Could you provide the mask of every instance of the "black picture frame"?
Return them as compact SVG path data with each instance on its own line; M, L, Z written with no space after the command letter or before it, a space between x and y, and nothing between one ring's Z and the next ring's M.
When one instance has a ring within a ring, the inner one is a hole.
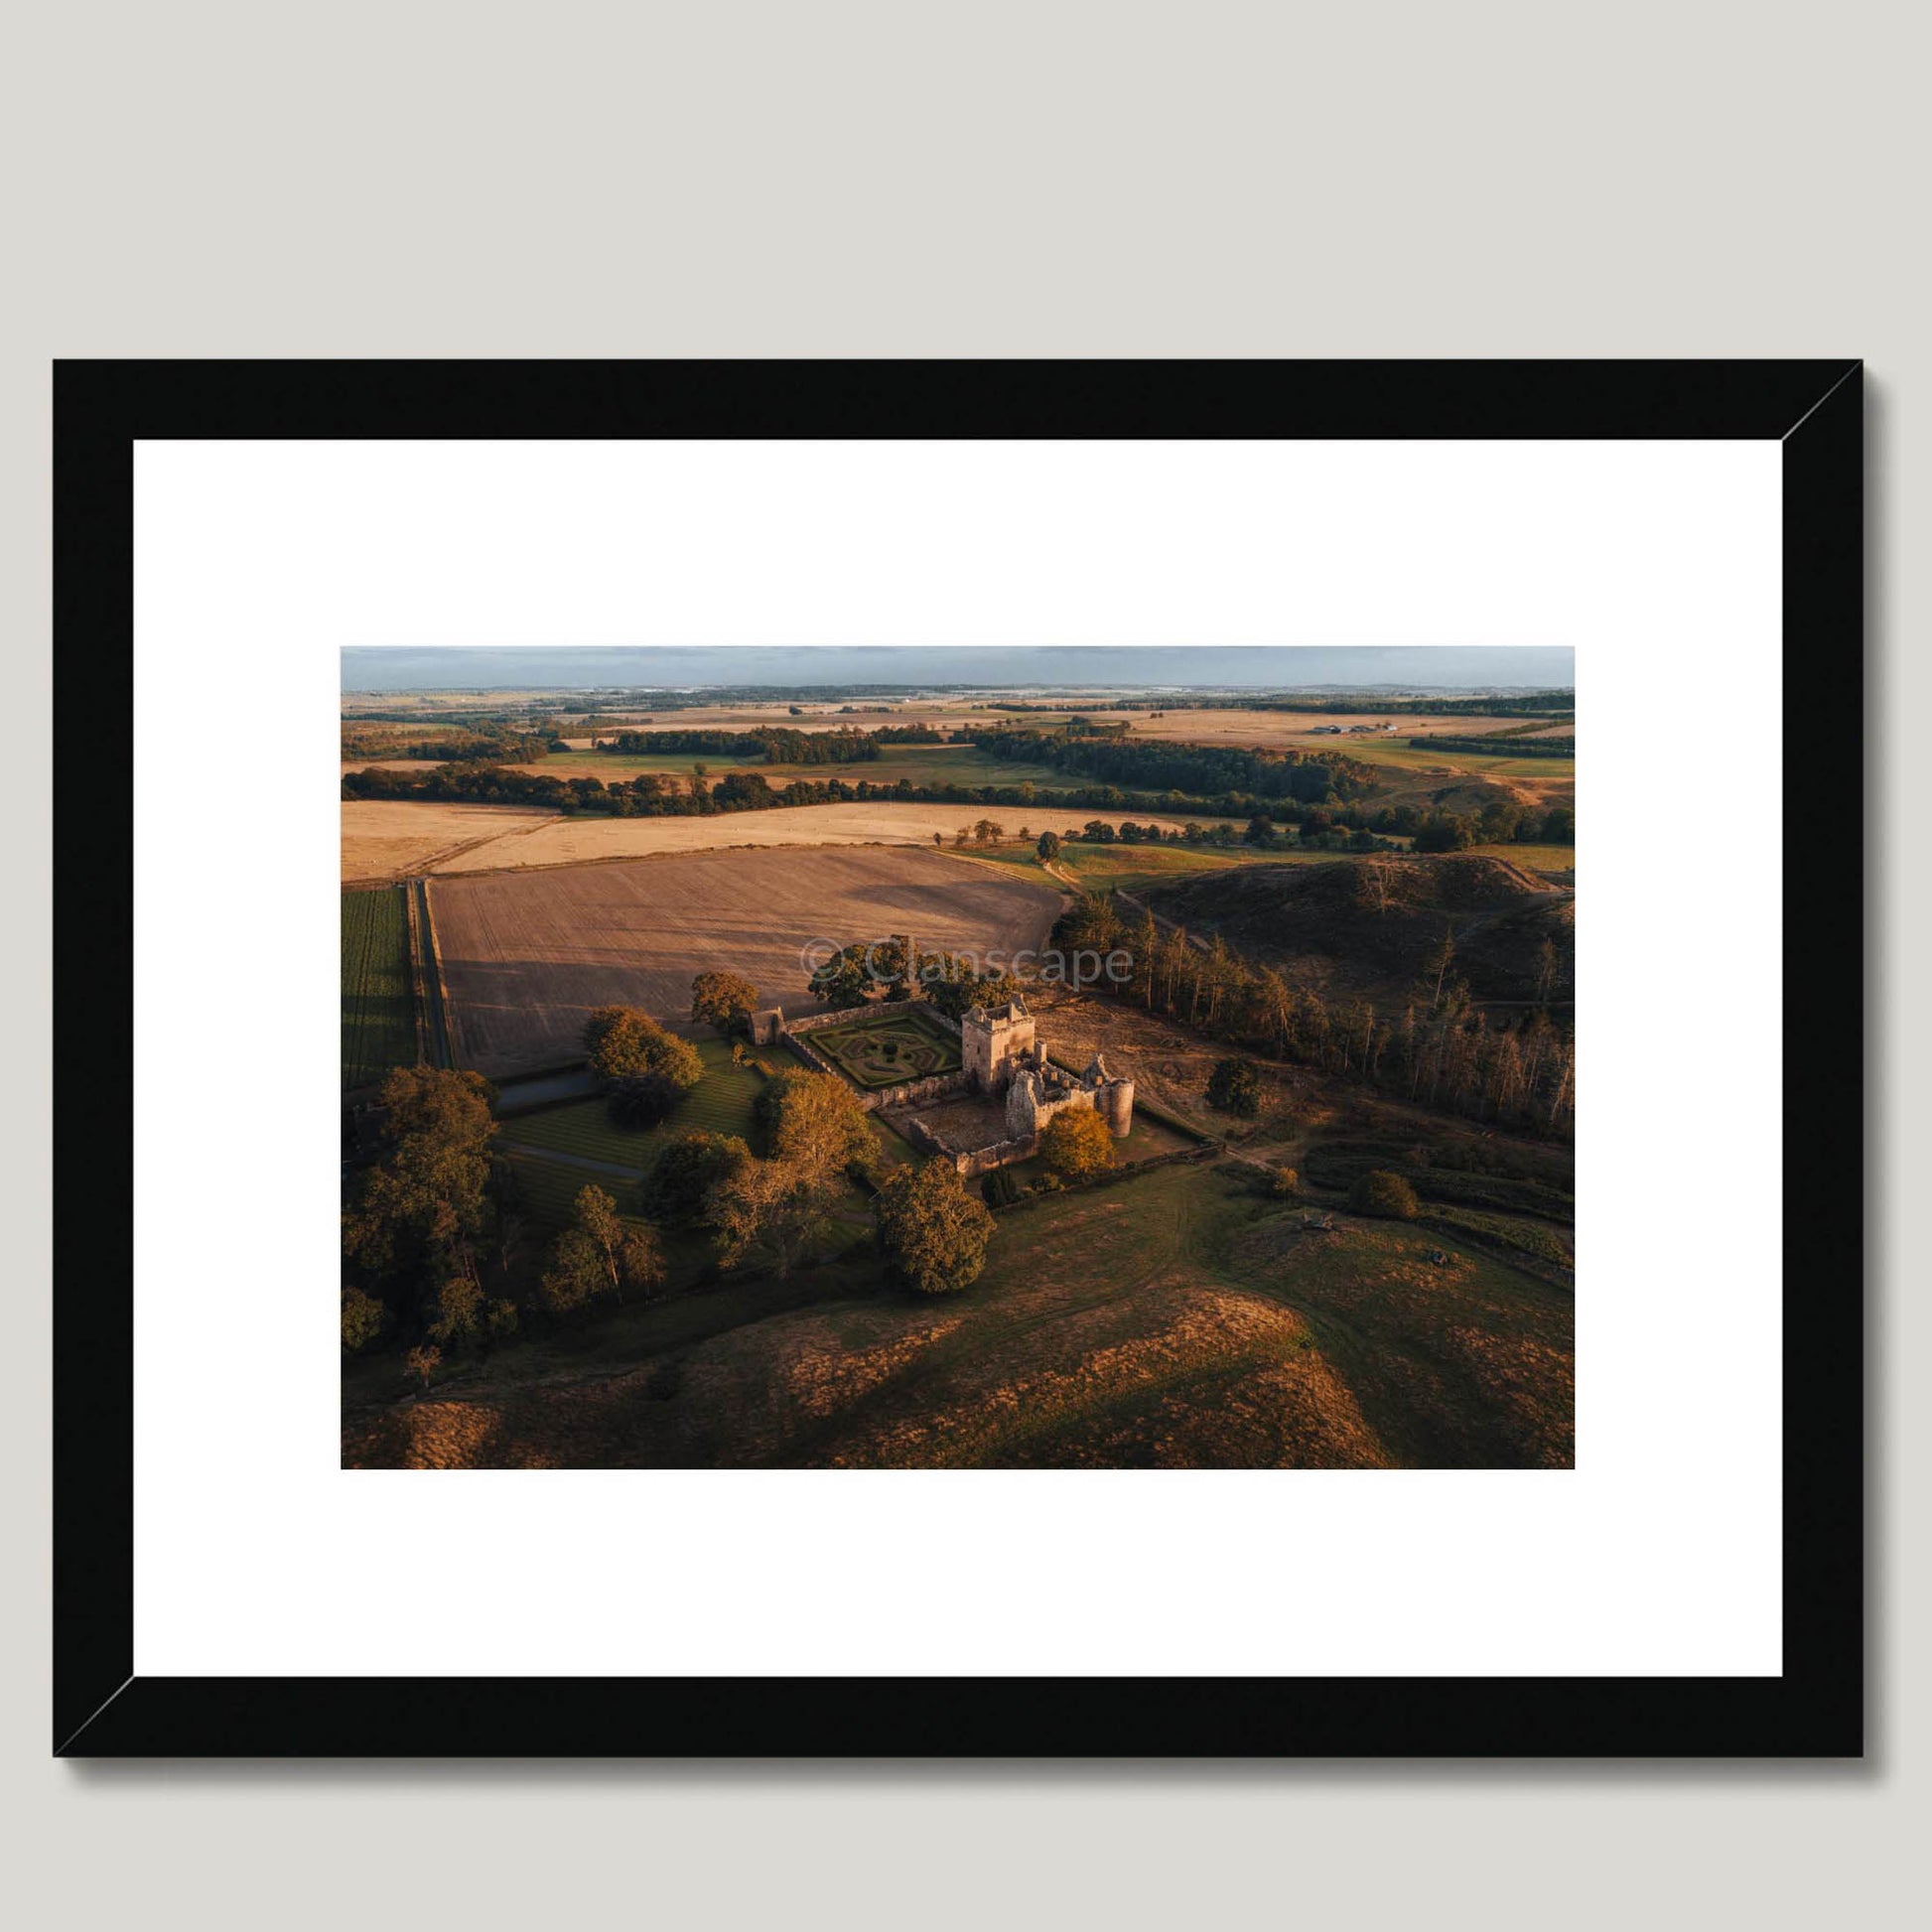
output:
M1863 1197L1861 1070L1784 1031L1787 1114L1806 1126L1786 1141L1784 1250L1793 1279L1842 1284L1829 1320L1789 1298L1784 1305L1783 1673L1775 1678L758 1679L638 1678L168 1678L133 1674L133 1150L126 1096L133 1041L133 879L101 858L131 845L129 818L109 815L96 758L56 759L55 1753L68 1756L1856 1756L1863 1750L1863 1263L1860 1230L1803 1203ZM1537 362L58 362L54 369L56 721L133 761L133 445L140 438L692 438L1765 439L1781 442L1786 770L1806 744L1863 742L1863 363L1795 360ZM1806 880L1806 916L1783 930L1784 981L1844 1020L1863 1011L1863 887L1814 809L1786 789L1784 851Z

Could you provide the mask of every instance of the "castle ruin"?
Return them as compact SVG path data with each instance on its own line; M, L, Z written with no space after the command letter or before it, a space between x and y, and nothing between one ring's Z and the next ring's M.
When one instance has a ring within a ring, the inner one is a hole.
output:
M968 1179L1036 1155L1042 1132L1057 1114L1081 1107L1096 1112L1117 1138L1127 1138L1133 1125L1134 1080L1112 1073L1097 1052L1082 1073L1054 1064L1037 1038L1035 1022L1021 997L996 1006L976 1005L956 1021L925 1002L871 1007L880 1015L916 1010L928 1015L934 1028L959 1037L959 1064L953 1071L861 1088L847 1067L820 1050L813 1036L829 1028L848 1029L865 1010L835 1010L790 1021L777 1006L751 1015L751 1032L755 1044L783 1044L813 1069L840 1077L858 1090L861 1108L880 1111L920 1152L940 1155Z
M979 1091L996 1098L1004 1094L1008 1140L1036 1138L1054 1115L1072 1108L1088 1108L1100 1114L1116 1137L1125 1138L1131 1130L1134 1090L1132 1078L1111 1075L1098 1051L1081 1074L1051 1063L1037 1040L1035 1023L1018 996L998 1008L974 1007L963 1016L960 1026L962 1065Z

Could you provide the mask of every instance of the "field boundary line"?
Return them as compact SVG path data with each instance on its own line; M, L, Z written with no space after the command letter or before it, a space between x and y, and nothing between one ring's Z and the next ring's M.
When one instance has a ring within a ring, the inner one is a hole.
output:
M421 900L427 973L426 984L434 994L434 1032L438 1052L437 1064L453 1068L457 1062L454 1014L443 973L430 900L430 880L423 878L415 882Z
M404 897L407 927L407 940L410 963L410 984L413 1028L416 1047L416 1064L422 1065L431 1061L422 961L422 935L414 885L411 881L401 888Z

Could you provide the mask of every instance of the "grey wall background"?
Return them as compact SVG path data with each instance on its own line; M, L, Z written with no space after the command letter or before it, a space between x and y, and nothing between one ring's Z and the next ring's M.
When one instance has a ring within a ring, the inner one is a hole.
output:
M1905 876L1914 816L1903 739L1926 708L1926 432L1932 322L1922 244L1924 10L1884 4L1399 5L1365 9L1111 4L591 6L587 4L44 5L10 22L3 147L7 299L0 307L0 575L9 703L10 1013L47 1011L48 361L56 355L1856 355L1870 358L1874 748L1868 864L1876 913L1874 1197L1897 1262L1909 1251L1899 1183L1924 1170L1925 1010L1903 1008L1907 948L1932 936ZM1894 1272L1874 1331L1874 1759L1864 1767L1368 1767L832 1771L580 1766L84 1768L47 1758L46 1041L10 1063L10 1105L0 1113L9 1260L0 1459L7 1515L1 1715L10 1894L27 1923L331 1926L442 1920L474 1927L616 1919L683 1925L1303 1922L1509 1926L1895 1921L1906 1893L1904 1819L1926 1804L1926 1601L1924 1311ZM1850 1284L1791 1284L1838 1319Z

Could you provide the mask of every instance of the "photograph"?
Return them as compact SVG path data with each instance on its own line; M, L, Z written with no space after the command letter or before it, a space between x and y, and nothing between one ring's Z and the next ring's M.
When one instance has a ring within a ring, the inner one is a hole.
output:
M345 1469L1569 1469L1575 1465L1576 653L1542 646L344 648L341 654L342 1463Z

